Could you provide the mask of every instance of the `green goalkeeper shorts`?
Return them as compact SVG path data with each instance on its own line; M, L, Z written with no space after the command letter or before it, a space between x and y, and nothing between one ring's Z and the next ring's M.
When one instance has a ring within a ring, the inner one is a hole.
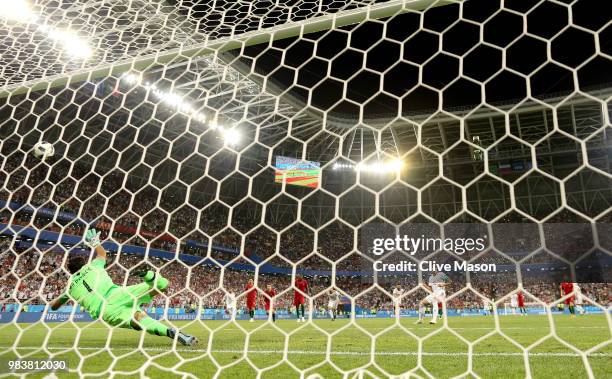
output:
M129 328L134 315L138 311L142 311L140 306L151 301L152 297L149 293L153 287L152 283L142 283L125 287L117 287L111 291L106 300L105 308L102 314L102 319L112 326Z

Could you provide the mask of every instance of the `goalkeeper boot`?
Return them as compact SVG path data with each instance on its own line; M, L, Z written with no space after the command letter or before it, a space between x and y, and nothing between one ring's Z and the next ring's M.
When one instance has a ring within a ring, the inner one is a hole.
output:
M160 291L164 291L168 287L169 283L168 279L167 279L153 271L146 271L139 273L139 275L143 281L150 284L154 284L156 289Z
M185 346L194 346L198 344L199 340L194 336L187 335L179 332L178 341Z
M185 346L192 346L196 345L199 341L195 336L191 336L183 333L174 328L170 328L169 330L168 328L168 337L172 338L173 339L177 337L178 342Z

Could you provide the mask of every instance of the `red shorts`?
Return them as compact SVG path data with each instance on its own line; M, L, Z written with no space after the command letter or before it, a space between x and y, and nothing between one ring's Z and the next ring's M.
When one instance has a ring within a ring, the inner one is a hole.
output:
M294 306L296 306L300 305L305 304L305 300L304 296L295 296L294 299Z
M269 311L270 309L270 303L266 302L264 302L264 307L266 311Z
M524 302L523 300L519 300L518 303L518 307L522 308L525 307Z
M247 299L247 308L250 309L254 309L256 306L256 301L254 299L252 300Z
M571 296L566 299L565 298L565 303L566 305L570 305L570 303L573 304L575 300L575 296Z

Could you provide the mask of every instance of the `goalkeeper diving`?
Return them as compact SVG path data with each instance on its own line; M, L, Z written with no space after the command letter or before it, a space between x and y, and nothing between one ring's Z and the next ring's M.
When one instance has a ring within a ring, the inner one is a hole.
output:
M185 334L174 328L170 328L146 314L141 308L142 304L150 303L154 296L166 290L169 284L167 279L152 271L147 271L140 274L143 282L139 284L128 286L115 285L105 269L107 253L100 243L100 233L93 229L88 229L85 235L85 242L96 252L96 256L88 265L84 256L72 255L68 258L67 267L71 275L67 292L51 303L51 310L57 310L68 301L72 299L84 309L95 319L100 318L111 326L136 330L144 330L149 334L168 337L172 339L176 338L181 345L190 346L197 344L197 338Z

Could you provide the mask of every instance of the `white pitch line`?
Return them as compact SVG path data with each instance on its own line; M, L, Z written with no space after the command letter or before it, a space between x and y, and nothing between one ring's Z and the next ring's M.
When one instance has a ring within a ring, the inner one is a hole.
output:
M374 355L381 356L469 356L470 354L466 352L424 352L420 353L411 351L409 352L375 352ZM133 351L176 352L207 353L208 349L190 349L188 348L170 349L158 347L133 348L123 347L111 347L110 351ZM522 357L524 353L512 352L489 352L485 353L472 353L471 356L490 357L496 357L500 356L511 357ZM534 357L579 357L582 355L575 353L566 353L540 352L532 353L527 354ZM98 351L106 349L103 347L80 347L76 348L70 347L47 347L46 350L70 351L71 350L94 350ZM373 353L367 352L339 351L330 351L330 355L359 356L369 356ZM315 355L326 355L326 351L296 350L287 350L286 354ZM284 354L285 350L248 350L246 354ZM0 348L15 350L43 350L43 348L30 346L24 347L0 346ZM211 350L212 354L219 353L244 354L244 350L228 350ZM612 357L611 353L592 353L586 355L589 357Z
M608 329L608 326L556 326L556 329ZM462 327L460 328L449 325L448 329L457 330L495 330L495 327L488 328L486 327ZM547 326L543 326L541 327L500 327L501 330L541 330ZM413 326L409 327L402 325L403 328L409 330L421 330L426 329L430 326L425 325L419 328ZM371 328L361 325L359 326L365 329L374 331L387 329L392 326ZM224 330L223 328L215 331L215 333L226 333L237 332L244 333L240 330ZM73 327L65 327L50 327L51 330L77 330ZM112 327L99 326L101 327L87 327L79 330L98 329L112 329ZM277 329L270 327L258 328L257 331L268 330L272 330L276 331ZM314 324L324 329L325 329L325 326L318 323ZM228 326L234 325L232 323Z

